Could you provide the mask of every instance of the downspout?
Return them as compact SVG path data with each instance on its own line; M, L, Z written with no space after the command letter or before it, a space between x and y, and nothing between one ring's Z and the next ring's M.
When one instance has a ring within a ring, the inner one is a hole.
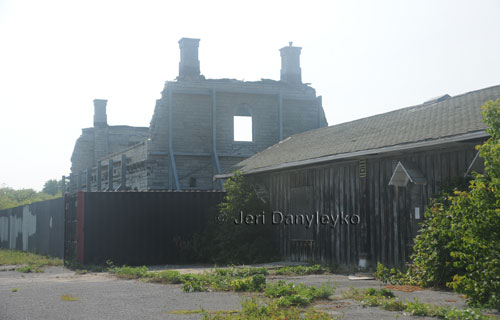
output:
M318 96L317 99L317 127L320 128L321 128L322 121L321 120L322 99L322 96Z
M221 175L221 169L217 152L216 143L216 121L217 117L216 112L216 93L215 89L212 89L212 151L215 164L218 176L220 173ZM223 189L222 182L223 181L219 180L218 183L221 190Z
M281 92L279 94L278 120L279 122L279 141L282 141L283 139L283 100L283 96Z
M180 190L179 180L178 177L176 167L175 159L173 149L173 145L172 140L173 136L172 123L173 112L172 107L172 91L169 87L167 94L168 94L168 144L170 160L171 168L173 175L176 187L176 190Z

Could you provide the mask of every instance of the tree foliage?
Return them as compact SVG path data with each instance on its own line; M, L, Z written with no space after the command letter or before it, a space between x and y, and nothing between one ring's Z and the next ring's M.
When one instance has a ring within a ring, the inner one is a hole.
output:
M465 293L470 299L470 303L485 305L499 309L500 305L500 111L500 100L486 102L483 107L483 120L488 126L487 133L491 136L484 144L478 147L480 154L485 163L485 174L476 174L466 190L456 190L451 193L445 193L440 197L433 201L426 211L426 219L418 236L414 248L412 272L423 286L441 286L446 285L458 292Z
M275 259L277 255L276 236L276 229L271 224L271 213L267 205L258 198L252 186L240 172L236 172L234 176L227 181L225 185L226 195L218 210L209 221L199 240L200 246L200 260L216 263L230 263L234 264L263 262ZM265 216L254 223L248 224L236 224L235 220L240 221L242 211L244 215L249 214L255 216L264 214Z
M51 180L46 181L42 190L42 192L49 194L54 196L61 192L62 188L62 181L57 180L53 179L49 179Z
M7 209L9 208L46 200L53 199L57 197L43 192L38 192L32 189L23 189L15 190L5 186L0 187L0 210Z

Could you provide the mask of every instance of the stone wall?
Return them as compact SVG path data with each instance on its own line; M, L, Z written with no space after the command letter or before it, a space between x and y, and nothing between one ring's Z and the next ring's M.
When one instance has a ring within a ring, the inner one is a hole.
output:
M110 154L115 153L132 146L148 138L149 136L149 128L145 127L119 126L106 126L102 127L98 127L82 129L82 134L78 139L75 145L73 153L71 158L72 162L71 172L75 174L90 167L95 166L97 161Z
M151 144L150 152L156 156L163 156L163 161L158 162L155 170L169 173L166 184L170 189L175 187L169 154L169 133L172 133L171 141L180 188L212 189L221 187L219 183L213 181L213 176L218 173L214 157L213 132L212 122L215 116L215 149L219 161L221 172L226 171L242 160L280 141L280 105L281 103L282 138L327 125L323 110L314 90L306 85L288 85L275 81L268 80L256 82L245 82L233 80L200 80L190 81L167 82L161 97L157 102L150 128ZM247 111L252 117L253 142L234 141L234 117L242 109ZM155 187L162 185L155 173L150 173ZM196 186L192 187L195 179ZM213 112L215 102L215 115Z

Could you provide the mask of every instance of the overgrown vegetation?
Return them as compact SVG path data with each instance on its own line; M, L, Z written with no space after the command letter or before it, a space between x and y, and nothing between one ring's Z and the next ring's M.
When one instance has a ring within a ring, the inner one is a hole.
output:
M323 274L329 271L324 267L320 265L316 264L317 265L308 266L304 266L300 265L296 266L287 266L278 268L272 271L276 275L298 275L319 274Z
M139 267L135 267L123 266L121 267L110 267L108 271L113 274L120 278L125 279L143 279L148 282L169 283L175 284L181 282L181 276L179 272L174 270L154 271L150 271L146 266Z
M339 320L343 318L342 316L332 318L332 316L324 312L319 311L312 307L307 308L293 307L282 308L277 300L271 299L268 300L264 303L254 298L250 299L247 299L242 302L242 310L238 312L230 311L224 311L212 312L202 311L204 320L217 320L221 319L236 320L250 319L259 320L269 320L287 319L291 320L310 319L324 320L329 319Z
M258 198L252 186L239 171L225 183L226 196L216 212L214 211L205 227L203 232L193 238L188 255L196 256L198 261L202 261L220 264L242 264L274 261L278 255L275 234L271 222L271 212L267 204ZM246 224L236 224L235 220L240 221L241 214L246 215L263 215L266 223Z
M63 261L60 259L32 253L21 251L16 250L0 249L0 265L19 265L20 267L16 268L16 272L17 271L25 273L34 272L43 272L43 267L48 266L59 266L63 265Z
M3 185L0 188L0 210L6 209L36 202L54 199L61 196L60 192L54 195L48 194L44 192L38 192L32 189L22 189L16 190L12 188Z
M336 287L329 283L320 287L308 286L301 284L288 283L282 280L275 283L267 283L265 276L269 274L268 270L262 267L260 268L253 267L247 268L219 268L212 271L199 274L180 274L176 271L151 271L146 267L132 267L125 266L121 267L113 267L108 270L119 277L129 279L141 279L148 281L170 283L182 283L182 288L184 292L221 291L252 292L263 292L264 296L273 299L279 307L300 306L305 306L311 303L315 299L326 299L333 294ZM317 272L319 269L316 265L310 268Z
M486 315L483 315L479 309L471 308L460 309L423 303L416 298L411 302L398 300L395 296L393 292L384 288L380 289L370 288L361 290L356 288L351 288L342 292L342 296L347 299L352 299L358 301L365 307L378 307L388 311L402 311L411 315L433 317L441 319L456 320L486 320L494 318Z
M379 267L376 274L381 280L393 283L406 284L417 284L425 287L434 286L442 287L447 286L457 292L467 294L469 304L476 306L484 306L500 309L500 143L500 99L494 102L490 101L483 105L483 120L488 126L487 133L491 136L484 144L478 147L481 156L485 162L485 174L475 174L466 189L456 188L452 193L446 190L427 207L425 215L426 219L415 241L414 252L412 256L413 265L404 273Z
M281 280L276 283L269 283L266 287L265 292L265 296L276 299L277 305L281 307L296 306L304 306L310 304L315 299L326 299L333 294L335 290L335 286L329 283L320 287L309 286L302 284L295 284L291 282L286 282Z
M182 287L185 292L204 291L239 291L258 292L263 290L266 285L266 279L265 277L268 273L267 269L263 268L246 268L242 269L234 268L230 268L226 269L216 269L212 272L208 272L201 274L183 274L181 277Z

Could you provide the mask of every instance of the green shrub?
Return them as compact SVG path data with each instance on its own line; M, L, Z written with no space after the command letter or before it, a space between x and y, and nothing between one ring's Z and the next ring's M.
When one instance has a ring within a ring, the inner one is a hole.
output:
M415 270L423 285L441 285L445 284L458 292L465 293L469 299L469 303L473 305L484 305L500 309L500 240L500 99L495 102L489 101L483 107L483 120L488 126L487 132L491 138L479 147L480 156L485 160L485 174L476 174L466 191L457 190L451 195L444 199L439 199L429 208L423 228L416 240L414 259Z

